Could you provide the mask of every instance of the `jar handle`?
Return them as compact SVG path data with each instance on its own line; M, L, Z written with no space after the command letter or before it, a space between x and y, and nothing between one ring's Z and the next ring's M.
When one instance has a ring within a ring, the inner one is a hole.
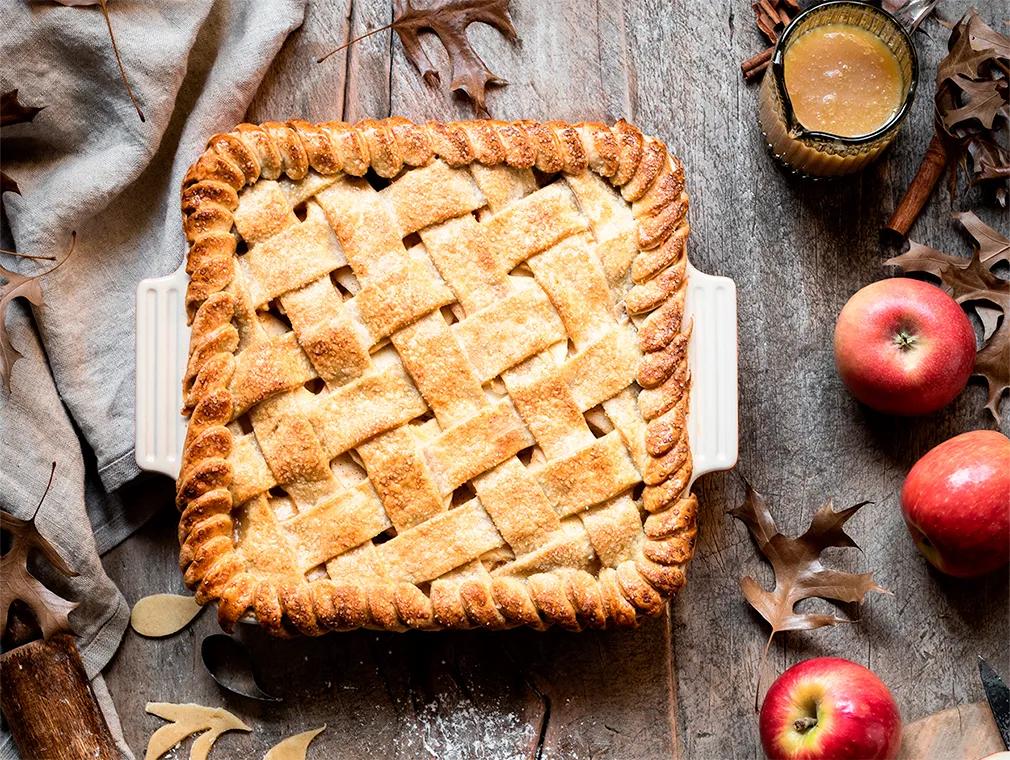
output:
M903 3L892 0L883 0L880 4L883 10L887 12L910 33L914 32L921 24L934 10L938 0L909 0Z

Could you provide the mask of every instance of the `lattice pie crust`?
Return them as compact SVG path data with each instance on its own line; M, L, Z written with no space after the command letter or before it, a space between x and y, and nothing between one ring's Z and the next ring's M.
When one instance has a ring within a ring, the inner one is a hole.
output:
M557 625L573 630L635 624L639 614L656 614L683 583L696 536L696 501L687 491L691 468L685 421L688 400L687 325L683 325L688 224L682 167L661 142L622 120L614 125L483 121L423 124L391 119L355 124L266 123L216 135L185 177L181 201L189 248L187 305L192 324L191 352L184 384L185 411L191 415L177 491L182 568L200 603L217 600L222 626L250 617L278 636L367 626L392 630Z

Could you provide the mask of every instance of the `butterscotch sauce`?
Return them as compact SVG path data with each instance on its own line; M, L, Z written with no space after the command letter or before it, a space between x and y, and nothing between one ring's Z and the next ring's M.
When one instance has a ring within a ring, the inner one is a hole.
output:
M870 134L886 124L900 107L904 96L904 84L898 60L886 44L871 32L860 27L843 24L829 24L808 30L790 44L784 55L785 84L797 121L807 129L847 137L855 137Z

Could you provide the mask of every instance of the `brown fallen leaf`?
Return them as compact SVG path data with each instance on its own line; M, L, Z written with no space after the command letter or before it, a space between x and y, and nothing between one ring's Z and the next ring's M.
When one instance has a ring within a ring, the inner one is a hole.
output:
M145 122L145 117L131 87L121 58L113 31L107 3L109 0L52 0L58 4L69 7L78 7L99 6L107 27L114 55L119 69L120 75L131 101L135 108L141 122Z
M886 229L904 239L949 167L949 185L952 196L957 194L959 175L965 175L970 186L979 185L992 190L996 202L1006 207L1010 185L1010 152L1007 141L1007 125L1010 120L1010 39L996 32L984 23L973 8L952 28L948 42L948 54L938 65L934 98L935 130L912 181L906 190L886 225Z
M41 278L59 268L73 252L76 242L76 231L71 234L71 244L63 258L51 269L33 276L26 276L8 270L0 265L0 381L9 394L11 390L11 373L13 365L22 355L13 346L10 342L5 320L8 305L15 299L20 297L39 307L44 303L40 285ZM55 257L43 256L32 256L0 249L0 252L19 257L52 261Z
M1004 207L1007 203L1007 189L1010 176L1010 151L1007 147L1006 134L1010 111L1010 39L992 29L971 8L952 30L948 44L948 54L938 66L935 101L938 133L945 139L949 153L957 158L958 165L971 184L983 183L992 185L997 201ZM952 183L956 191L957 176L952 174Z
M31 122L44 107L36 107L26 106L19 101L17 88L0 96L0 127L21 123Z
M9 551L0 558L0 578L4 579L0 587L0 631L6 630L10 606L16 599L26 605L32 612L45 639L62 631L72 631L67 615L78 605L61 597L49 589L30 573L27 565L31 551L39 551L57 571L69 578L77 575L38 531L34 522L51 486L56 466L54 461L48 483L32 518L24 521L0 510L0 527L11 534L12 542Z
M450 90L463 92L472 102L476 113L487 114L485 95L487 84L505 85L506 81L491 71L472 47L467 35L467 28L474 23L483 23L495 28L514 44L519 39L510 17L507 0L435 0L422 8L415 8L410 0L395 0L393 22L353 39L316 60L321 63L335 53L367 37L390 28L399 36L407 58L421 74L425 82L432 86L440 82L440 76L421 46L419 36L423 31L435 34L448 54L452 75Z
M188 736L197 733L202 734L194 741L189 754L190 760L206 760L217 739L225 732L236 730L248 732L252 730L233 714L221 708L212 708L197 704L147 703L145 710L149 713L171 722L161 727L150 737L145 754L145 760L154 760L163 756Z
M35 117L44 107L34 107L26 106L18 100L18 88L0 95L0 134L2 134L2 128L22 123L32 122ZM16 181L5 172L0 169L0 207L2 207L2 194L10 191L20 195L20 189Z
M772 565L776 586L770 591L766 590L751 576L741 578L741 588L747 601L772 627L765 649L765 656L775 634L782 631L809 630L851 621L833 614L814 612L797 612L794 607L802 600L816 598L841 602L862 602L867 592L890 593L873 582L872 573L849 573L825 567L820 555L828 547L858 547L844 531L844 525L858 510L870 502L861 502L839 512L834 512L829 501L814 514L809 529L797 538L780 535L763 496L744 480L746 495L744 502L729 513L746 524L760 552Z
M1001 262L1010 262L1010 240L985 224L973 212L960 212L953 217L977 244L981 263L990 268Z
M1010 281L1002 279L990 270L998 263L1010 260L1010 240L986 225L973 212L963 212L952 217L972 240L973 255L970 259L950 255L910 240L908 252L883 262L898 267L905 273L914 272L925 273L940 279L941 287L959 303L975 310L983 325L983 344L977 353L973 374L984 379L989 387L986 407L999 423L1000 419L1000 403L1003 395L1010 387Z

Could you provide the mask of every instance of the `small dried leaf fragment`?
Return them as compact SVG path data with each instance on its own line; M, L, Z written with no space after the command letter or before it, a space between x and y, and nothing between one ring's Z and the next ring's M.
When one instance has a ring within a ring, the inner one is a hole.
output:
M0 131L4 127L31 122L43 107L36 107L26 106L19 101L17 88L0 95ZM20 190L16 181L0 169L0 197L4 193L9 191L20 194Z
M44 107L38 107L26 106L19 101L18 94L18 88L0 95L0 127L31 122L34 118Z
M73 251L76 243L76 233L72 231L70 248L57 265L46 271L30 277L10 271L0 265L0 382L9 394L11 390L11 373L13 365L22 355L11 344L6 327L6 314L8 306L17 298L24 298L36 306L44 304L40 284L41 278L53 271L63 264ZM47 257L26 257L30 258L49 258Z
M138 634L153 638L169 636L186 628L202 609L193 596L172 594L153 594L138 600L131 612L131 626Z
M772 626L769 642L777 632L792 630L808 630L850 621L832 614L794 611L796 604L805 599L818 598L843 602L862 602L868 592L888 593L873 581L871 573L849 573L825 567L820 555L828 547L858 547L844 531L844 525L866 502L862 502L839 512L834 512L830 503L824 505L815 514L807 531L795 539L779 533L763 496L745 481L746 495L743 504L729 513L747 525L760 552L772 565L776 586L769 592L750 576L741 578L741 588L747 601Z
M222 734L229 731L249 731L253 730L231 713L221 708L213 708L196 704L148 703L145 708L147 712L171 722L161 727L150 737L145 755L145 760L154 760L161 757L187 737L197 733L201 734L194 742L190 751L190 760L206 760L213 745Z
M67 615L78 605L61 597L49 589L29 572L27 564L31 551L38 550L55 569L68 578L77 577L75 573L46 539L41 536L35 525L35 519L51 487L56 465L54 461L48 483L32 518L28 520L19 519L4 511L0 511L0 528L12 535L12 542L8 552L0 558L0 578L4 579L0 587L0 632L6 629L10 606L16 600L23 602L32 611L45 639L62 631L72 631Z
M976 354L974 374L985 379L988 387L987 408L996 420L1000 420L999 406L1003 395L1010 387L1010 282L995 275L990 269L998 263L1010 260L1010 240L985 224L972 212L963 212L953 217L971 238L974 251L971 259L947 254L913 241L906 253L887 260L884 264L897 266L905 272L927 273L940 279L942 288L960 304L974 307L983 324L983 345Z
M327 727L324 726L287 737L269 750L262 760L306 760L307 751L310 743Z
M978 248L981 263L990 268L1000 262L1010 262L1010 240L983 222L971 211L955 214L954 218L967 233L971 236Z

